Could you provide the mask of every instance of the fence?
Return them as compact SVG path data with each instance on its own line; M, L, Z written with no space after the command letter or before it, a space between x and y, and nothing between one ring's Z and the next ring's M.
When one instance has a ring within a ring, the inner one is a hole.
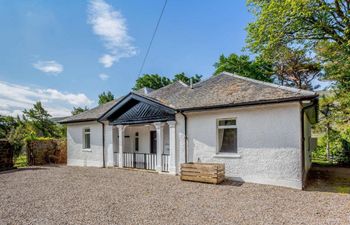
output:
M13 166L13 148L11 144L6 140L0 140L0 171L5 169L12 168Z
M26 146L28 159L28 164L31 165L41 165L53 163L58 164L66 164L67 162L67 145L66 140L61 140L51 139L49 140L34 140L28 141Z

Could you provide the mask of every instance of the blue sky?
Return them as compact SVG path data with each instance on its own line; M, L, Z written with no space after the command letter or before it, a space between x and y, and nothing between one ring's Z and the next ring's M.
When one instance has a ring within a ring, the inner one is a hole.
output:
M129 92L138 76L138 72L164 2L164 0L141 1L135 0L85 0L63 1L31 0L22 1L2 0L0 10L0 25L2 29L0 40L0 114L16 115L39 99L54 117L68 115L73 106L85 106L92 107L97 104L97 97L100 92L110 90L116 96L124 95ZM142 73L155 73L171 77L177 73L184 72L189 75L200 74L207 78L215 71L213 66L220 54L241 53L246 35L245 28L248 22L252 20L252 16L248 13L245 1L222 0L218 1L202 0L169 0L167 5L150 53Z

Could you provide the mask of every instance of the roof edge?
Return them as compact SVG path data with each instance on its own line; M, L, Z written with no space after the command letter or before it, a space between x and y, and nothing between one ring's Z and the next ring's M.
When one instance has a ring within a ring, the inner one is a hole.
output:
M282 89L296 93L303 93L309 95L313 95L317 96L317 93L315 92L301 89L290 87L285 86L272 83L262 81L253 79L251 78L246 77L236 74L230 73L225 71L219 74L220 75L227 75L232 76L239 79L250 81L256 83L265 85L273 87Z
M183 112L208 110L217 109L221 109L234 107L249 106L260 105L271 104L275 104L291 102L306 100L310 100L318 98L318 95L314 96L308 96L296 97L280 99L263 100L259 101L255 101L239 103L235 104L235 103L221 105L207 106L200 107L184 108L178 109L178 111Z

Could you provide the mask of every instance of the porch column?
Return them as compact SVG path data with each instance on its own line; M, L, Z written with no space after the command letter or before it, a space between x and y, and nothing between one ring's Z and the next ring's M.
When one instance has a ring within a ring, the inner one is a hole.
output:
M155 122L154 125L156 129L157 141L157 161L156 170L159 172L163 171L162 170L161 158L163 153L163 145L164 139L163 141L164 135L164 130L163 132L164 123L160 122Z
M176 125L176 121L168 121L169 131L169 173L172 174L176 174L177 170L176 169L177 165L176 146L176 133L175 129Z
M105 151L107 151L107 161L106 166L109 167L113 167L114 165L113 140L113 126L111 126L107 124L106 123L104 127L105 129Z
M124 130L125 126L123 125L117 125L119 137L118 140L119 140L119 144L118 161L118 167L121 168L123 167L123 157L124 141Z

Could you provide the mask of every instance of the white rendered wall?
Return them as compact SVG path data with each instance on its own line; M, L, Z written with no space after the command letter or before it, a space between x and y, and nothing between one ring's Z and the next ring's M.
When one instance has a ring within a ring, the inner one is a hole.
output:
M238 180L298 188L302 188L301 173L301 137L300 114L300 106L298 102L292 103L278 104L261 106L234 108L222 110L213 110L195 113L188 113L188 138L189 162L216 162L225 163L226 176ZM237 122L238 146L238 153L235 155L223 154L217 154L217 138L216 121L221 118L236 118ZM181 115L177 115L177 139L180 155L180 163L183 162L184 145L182 136L184 132L183 120Z
M102 137L102 125L96 122L85 122L83 123L73 123L67 125L67 165L72 166L88 166L101 167L103 166ZM90 128L91 149L87 150L83 149L83 129Z

